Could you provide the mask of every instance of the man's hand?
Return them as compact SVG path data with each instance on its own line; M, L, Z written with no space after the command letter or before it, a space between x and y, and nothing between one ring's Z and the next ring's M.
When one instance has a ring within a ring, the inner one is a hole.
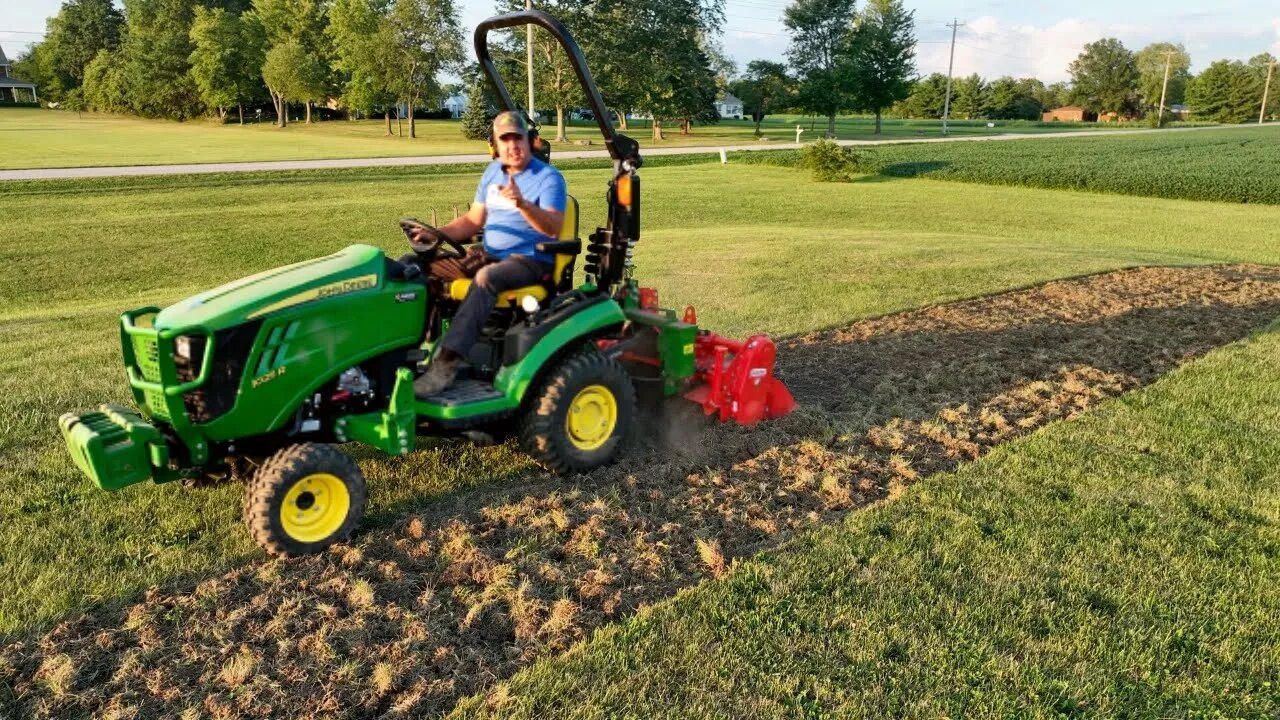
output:
M517 210L523 210L525 201L517 184L509 173L507 179L507 184L498 187L501 196L511 201Z

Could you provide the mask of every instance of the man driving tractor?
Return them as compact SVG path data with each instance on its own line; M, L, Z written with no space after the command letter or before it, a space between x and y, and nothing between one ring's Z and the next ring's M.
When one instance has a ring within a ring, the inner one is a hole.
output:
M495 118L490 136L497 158L484 170L468 212L434 231L457 242L465 242L483 229L483 246L471 246L465 258L440 260L432 264L431 274L444 279L475 276L427 371L413 383L417 397L425 398L445 390L455 379L459 367L478 338L502 291L540 283L553 272L554 257L536 250L539 243L557 240L563 224L567 193L565 180L558 170L533 156L530 145L528 124L522 114L508 110ZM425 228L415 231L415 240L425 243L434 230Z

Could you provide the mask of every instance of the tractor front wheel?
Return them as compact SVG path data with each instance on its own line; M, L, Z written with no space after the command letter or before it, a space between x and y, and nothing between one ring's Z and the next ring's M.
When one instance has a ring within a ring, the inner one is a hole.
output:
M360 469L351 458L333 446L313 443L290 445L278 451L259 467L246 488L244 507L245 521L255 541L271 554L286 557L314 554L349 537L359 522L366 503L366 483Z
M570 357L553 370L540 386L525 415L521 436L527 451L548 469L559 474L588 471L612 461L617 454L633 422L636 407L635 390L628 373L619 363L596 352L588 351Z

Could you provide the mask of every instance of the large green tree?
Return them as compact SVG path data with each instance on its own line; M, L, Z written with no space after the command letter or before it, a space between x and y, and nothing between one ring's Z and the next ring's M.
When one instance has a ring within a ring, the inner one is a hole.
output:
M1138 108L1140 75L1134 56L1118 39L1106 38L1086 45L1080 55L1069 65L1075 101L1088 110L1098 113L1112 112L1122 115L1132 113Z
M751 117L755 124L755 135L760 136L760 125L766 116L790 105L793 88L793 81L788 75L786 66L781 63L765 60L755 60L748 63L745 75L730 82L729 90L743 102L744 111Z
M389 15L394 41L392 57L397 79L397 94L408 106L410 121L410 137L417 137L413 112L419 98L425 94L438 94L439 86L437 76L442 70L459 68L465 56L462 47L459 11L453 0L393 0Z
M83 84L86 68L102 50L114 50L119 47L124 24L124 14L109 0L70 0L62 5L58 14L49 20L45 43L49 52L52 68L68 87L79 87Z
M371 113L380 108L384 114L386 126L385 135L392 135L391 116L397 97L397 77L394 64L394 31L387 16L387 3L383 0L336 0L330 10L328 32L333 41L335 57L334 66L342 74L341 99L346 107Z
M324 0L253 0L253 13L262 26L267 45L265 62L277 48L290 47L276 51L269 78L265 64L262 72L276 108L279 127L287 127L287 100L304 102L307 123L311 123L311 106L313 102L324 100L334 88L334 78L331 72L332 44L325 30L328 23L327 4ZM282 64L288 57L295 67L287 68ZM273 88L272 78L279 87Z
M1183 45L1165 42L1148 44L1134 55L1139 77L1138 92L1143 110L1158 111L1163 89L1165 93L1165 109L1174 104L1183 104L1185 97L1186 85L1191 76L1189 69L1191 62L1190 57ZM1166 90L1165 85L1166 60L1168 63L1168 81Z
M262 96L261 68L264 62L265 35L261 24L253 14L238 15L221 8L208 9L197 7L190 35L195 47L190 57L192 76L206 105L216 110L222 119L232 106L238 110L239 123L243 124L243 105Z
M795 0L784 12L784 24L791 36L791 42L787 52L788 59L799 81L797 104L808 112L826 116L828 121L827 137L835 137L835 115L850 106L849 52L852 47L856 4L855 0Z
M130 111L127 94L128 90L120 51L102 50L86 68L84 84L82 89L85 102L97 111L122 113Z
M192 0L124 0L127 33L122 47L122 75L128 107L134 112L143 116L186 119L203 114L204 108L196 85L190 74L190 56L194 47L189 35L197 3Z
M907 10L901 0L868 0L868 4L859 15L855 30L850 39L851 47L848 52L848 64L851 104L854 109L873 113L875 117L875 134L881 134L881 117L884 109L910 95L911 81L915 74L914 11Z
M262 70L262 76L277 110L279 127L287 127L288 104L290 100L306 100L316 95L317 89L323 87L327 69L296 40L287 40L271 47L266 53Z

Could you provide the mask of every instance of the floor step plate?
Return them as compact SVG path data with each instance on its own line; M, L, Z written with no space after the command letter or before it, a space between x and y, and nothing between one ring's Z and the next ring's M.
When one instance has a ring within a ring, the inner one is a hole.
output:
M454 407L504 397L503 393L494 388L492 384L481 380L459 380L441 392L423 399L423 401L446 407Z

